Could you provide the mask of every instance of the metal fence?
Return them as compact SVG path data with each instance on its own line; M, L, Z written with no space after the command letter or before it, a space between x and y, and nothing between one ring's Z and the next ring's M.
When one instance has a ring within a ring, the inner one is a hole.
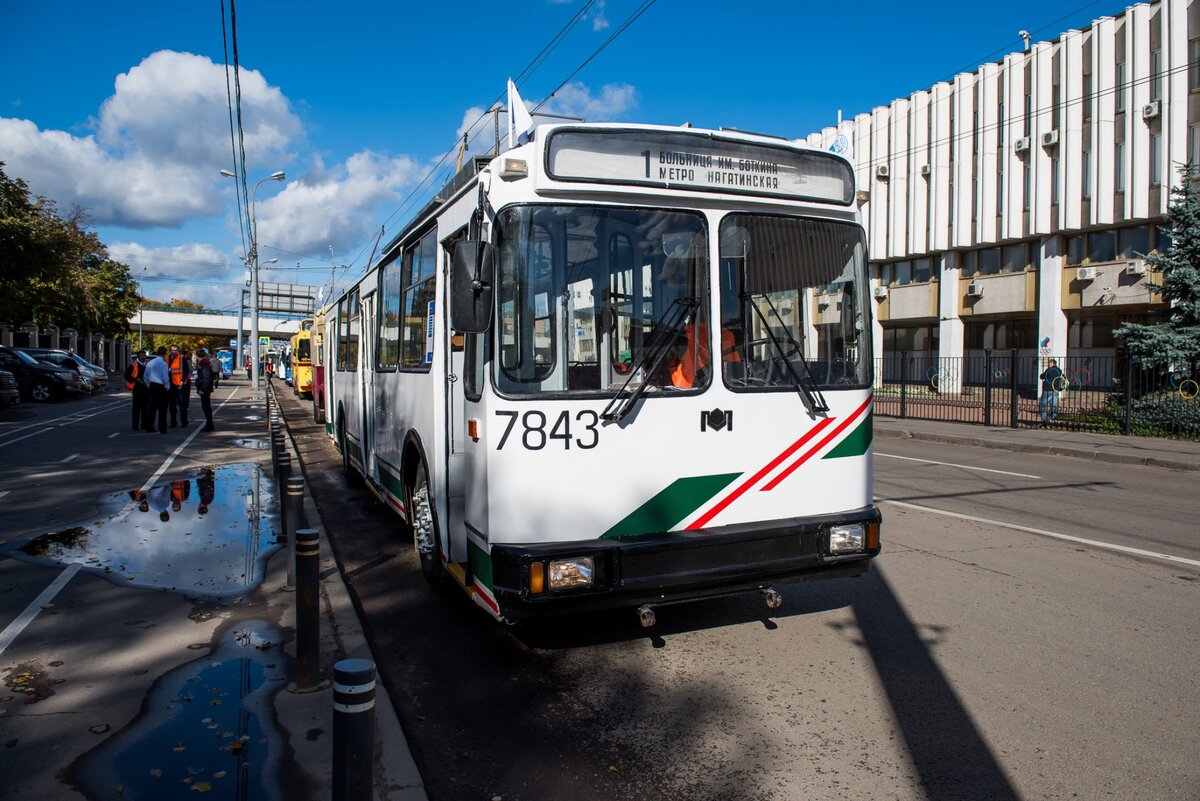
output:
M1061 374L1047 372L1051 358L1020 351L982 351L980 355L946 358L932 357L925 353L893 353L876 360L875 413L884 416L1014 427L1050 427L1063 430L1091 431L1200 440L1200 404L1197 365L1155 370L1137 368L1127 359L1110 356L1056 357Z

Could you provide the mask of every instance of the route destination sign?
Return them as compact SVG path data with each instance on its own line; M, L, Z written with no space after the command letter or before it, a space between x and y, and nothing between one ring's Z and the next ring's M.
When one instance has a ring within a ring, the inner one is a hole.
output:
M709 134L660 131L584 130L565 129L552 132L548 143L547 172L555 180L642 185L680 189L751 194L813 200L849 205L854 198L853 175L847 162L824 151L809 151L787 146L720 138Z

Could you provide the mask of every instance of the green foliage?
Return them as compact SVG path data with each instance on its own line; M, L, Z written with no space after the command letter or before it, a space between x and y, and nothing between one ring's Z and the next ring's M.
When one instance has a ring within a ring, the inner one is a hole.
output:
M1141 436L1168 437L1196 440L1200 440L1200 399L1186 399L1177 392L1163 390L1133 398L1131 409L1131 434ZM1125 409L1123 396L1113 394L1105 406L1100 421L1100 430L1105 433L1122 434L1124 429Z
M1130 358L1138 366L1163 370L1169 366L1193 362L1200 353L1200 183L1195 166L1190 164L1180 168L1180 184L1172 190L1172 200L1168 213L1172 234L1172 246L1167 252L1146 256L1148 267L1162 275L1162 287L1153 287L1167 304L1169 317L1167 322L1155 325L1127 324L1114 331L1115 336L1123 340Z
M0 319L19 325L26 321L75 328L81 332L114 334L128 331L128 318L138 309L136 286L127 266L110 258L105 246L93 232L88 231L85 213L78 208L63 217L52 200L32 195L25 181L7 176L0 161Z

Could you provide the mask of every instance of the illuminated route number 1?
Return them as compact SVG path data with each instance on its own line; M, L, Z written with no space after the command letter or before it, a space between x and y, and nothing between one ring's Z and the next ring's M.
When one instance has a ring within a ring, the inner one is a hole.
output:
M651 175L651 152L648 150L644 150L641 155L645 158L645 177L650 179Z
M570 450L572 440L579 449L590 449L597 446L599 437L599 415L593 410L582 410L575 414L574 422L582 425L582 437L578 426L573 437L571 429L572 419L568 411L563 411L547 431L549 422L545 413L533 409L522 414L515 411L497 411L496 416L510 418L497 446L497 450L503 449L520 418L522 429L520 440L522 445L527 450L540 450L557 440L561 441L565 450Z

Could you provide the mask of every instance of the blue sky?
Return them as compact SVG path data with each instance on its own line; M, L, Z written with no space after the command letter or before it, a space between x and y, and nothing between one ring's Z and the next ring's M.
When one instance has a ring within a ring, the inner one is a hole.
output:
M259 253L290 269L263 273L263 279L329 285L332 263L353 265L340 276L358 274L383 221L393 234L427 194L404 201L475 116L504 92L506 78L519 74L588 0L514 0L495 2L385 3L241 2L236 6L250 180L285 169L287 182L264 184L258 192ZM26 178L35 193L88 208L101 237L155 298L185 297L216 306L233 306L244 270L233 183L217 173L231 166L219 0L97 2L56 2L0 5L5 44L0 50L0 158L10 176ZM869 0L855 4L658 0L546 105L559 112L600 120L731 127L798 138L835 122L839 108L849 117L1021 47L1017 31L1027 28L1039 41L1125 8L1125 2L935 2L905 6ZM593 0L575 27L520 88L526 102L539 103L642 6L645 0Z

